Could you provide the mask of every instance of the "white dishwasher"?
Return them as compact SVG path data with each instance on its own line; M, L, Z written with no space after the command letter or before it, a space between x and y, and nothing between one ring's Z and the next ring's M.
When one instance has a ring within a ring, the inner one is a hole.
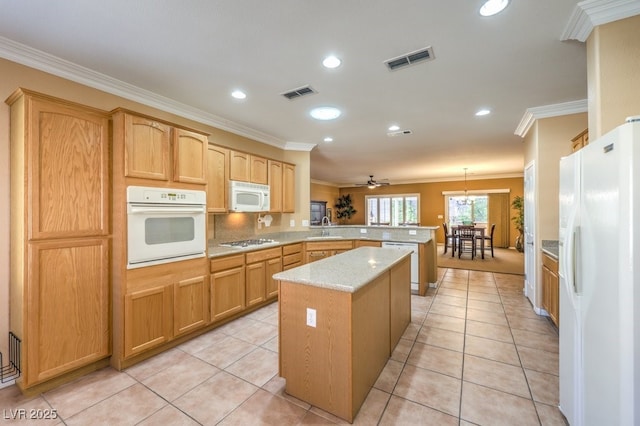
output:
M411 250L411 289L417 291L418 291L419 275L418 266L419 262L418 251L418 243L394 242L388 242L384 241L386 242L382 242L382 248L389 248L407 250Z

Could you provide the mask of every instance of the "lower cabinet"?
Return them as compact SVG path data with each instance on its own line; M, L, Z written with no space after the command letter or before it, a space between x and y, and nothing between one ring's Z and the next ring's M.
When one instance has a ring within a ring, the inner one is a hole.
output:
M246 306L248 307L263 302L269 298L277 296L278 289L277 282L272 279L272 275L282 271L282 248L278 247L246 253Z
M303 257L303 243L295 243L293 244L285 245L282 249L282 264L283 270L287 270L302 265Z
M242 254L211 260L210 292L211 302L211 322L220 320L244 310L246 305L245 298L245 270L244 255Z
M209 316L208 305L208 277L201 276L194 278L183 280L174 284L174 290L173 305L174 309L173 320L173 332L174 336L178 336L204 326L208 323Z
M559 288L558 265L558 261L543 253L542 258L542 279L543 293L542 306L548 313L550 317L556 326L559 326Z
M309 263L353 249L353 243L350 239L346 241L332 241L310 242L306 242L306 248L305 263Z
M172 313L171 292L171 286L166 285L132 292L125 297L124 329L124 354L125 358L145 351L170 340L172 336L171 317Z

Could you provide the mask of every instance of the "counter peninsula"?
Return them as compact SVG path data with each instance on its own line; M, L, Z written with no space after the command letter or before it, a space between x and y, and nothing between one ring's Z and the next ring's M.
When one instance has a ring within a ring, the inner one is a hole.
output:
M286 393L351 422L354 418L411 320L411 288L410 251L371 247L363 247L279 273L273 276L279 283L279 375L286 379Z

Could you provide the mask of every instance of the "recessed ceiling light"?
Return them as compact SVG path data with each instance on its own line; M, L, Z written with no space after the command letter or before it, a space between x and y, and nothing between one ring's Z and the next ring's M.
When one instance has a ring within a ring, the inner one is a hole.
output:
M401 128L397 125L392 125L387 129L390 131L396 131L400 129Z
M480 109L482 110L478 110L475 114L477 116L484 116L489 114L492 112L488 109Z
M310 114L314 119L321 120L332 120L337 118L341 115L341 111L334 107L318 107L311 110Z
M231 94L232 97L236 99L245 99L247 95L242 91L240 90L234 90Z
M335 56L331 55L326 57L323 61L323 66L330 69L336 68L341 65L341 60Z
M333 142L333 138L331 137L326 137L324 138L324 142L330 143L328 142Z
M492 16L500 12L506 8L509 3L509 0L487 0L480 9L480 14L485 17Z

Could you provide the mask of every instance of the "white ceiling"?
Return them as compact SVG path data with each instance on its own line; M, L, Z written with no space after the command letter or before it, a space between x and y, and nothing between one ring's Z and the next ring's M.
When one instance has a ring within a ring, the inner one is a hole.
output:
M503 13L486 19L477 14L482 0L323 0L209 0L122 0L100 1L0 0L0 33L4 56L14 60L5 46L34 49L65 61L64 66L116 87L119 95L164 102L173 107L274 145L318 144L311 152L311 178L344 186L366 181L370 174L393 183L462 178L466 166L470 177L523 175L523 140L514 133L529 108L584 100L587 96L585 44L577 41L560 41L578 0L513 0ZM390 72L382 61L431 45L436 59ZM344 115L332 122L316 122L308 116L310 108L327 104L341 108ZM281 96L283 92L309 84L319 93L291 101ZM332 71L320 65L324 55L335 53L344 63ZM388 137L387 127L394 123L413 132L409 136ZM232 89L246 90L248 97L241 102L230 97ZM481 107L491 108L492 114L480 118L473 115ZM325 136L334 137L331 143L322 142Z

